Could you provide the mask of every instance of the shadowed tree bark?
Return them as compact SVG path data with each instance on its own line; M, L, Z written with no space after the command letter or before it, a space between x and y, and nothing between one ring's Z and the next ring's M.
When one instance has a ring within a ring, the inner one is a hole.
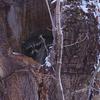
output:
M47 86L43 84L48 84L49 76L47 75L48 78L46 80L46 78L43 71L41 70L40 69L41 65L37 62L32 59L21 54L15 52L22 52L21 50L21 46L22 42L32 36L34 39L34 36L43 34L47 34L47 28L51 27L50 26L50 23L48 13L44 8L46 9L45 6L45 2L41 1L41 3L38 2L40 2L39 0L37 1L32 0L29 2L30 1L25 1L23 0L22 2L18 1L13 1L11 0L7 1L5 0L3 1L4 0L0 1L0 78L1 76L0 85L0 100L47 100L47 89L49 85ZM38 6L40 7L38 9L37 4L43 4ZM39 10L41 7L42 12ZM34 9L36 10L31 10ZM47 81L42 81L45 80Z

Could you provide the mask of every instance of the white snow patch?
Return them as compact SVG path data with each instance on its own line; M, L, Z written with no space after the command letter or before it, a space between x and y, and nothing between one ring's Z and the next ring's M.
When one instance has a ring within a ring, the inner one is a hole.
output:
M51 67L52 66L50 62L50 55L46 57L45 60L45 64L47 67Z
M63 9L70 8L72 6L70 5L67 5L63 6Z
M100 55L99 53L97 60L97 65L100 65L100 59ZM100 72L100 66L99 67L98 72Z
M82 5L80 6L82 9L86 14L88 12L88 8L86 8L86 5Z
M100 3L98 3L98 7L100 8Z
M50 3L52 4L56 2L56 0L54 0Z
M49 49L52 49L53 47L54 46L50 46Z
M87 5L87 2L84 0L82 0L82 5Z
M54 0L50 3L52 4L56 2L58 0ZM63 2L63 0L60 0L60 2Z
M13 55L21 55L21 53L16 52L12 52Z

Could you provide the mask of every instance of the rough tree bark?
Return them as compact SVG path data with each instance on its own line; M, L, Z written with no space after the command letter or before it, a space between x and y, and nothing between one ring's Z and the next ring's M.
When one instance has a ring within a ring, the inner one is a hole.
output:
M55 34L54 38L55 36L55 43L54 41L55 45L55 58L56 62L55 60L56 65L55 63L56 69L55 68L56 72L56 74L55 72L56 76L55 79L56 77L56 82L57 88L56 86L57 92L57 100L65 100L64 93L63 94L63 89L61 79L61 72L62 62L63 48L63 34L61 28L61 15L60 11L61 13L60 8L60 0L57 0L56 7L56 14L55 12L56 20L56 32L53 34Z
M41 70L41 65L33 60L33 59L25 56L18 53L12 51L21 52L21 45L23 41L27 40L28 37L39 35L40 35L42 31L43 33L49 29L47 28L51 28L51 24L50 19L45 0L20 0L14 0L16 1L10 0L0 0L0 78L1 76L0 85L0 100L64 100L65 96L65 100L86 100L87 98L87 89L85 89L87 86L87 81L88 81L94 67L95 66L93 66L96 61L96 56L98 48L97 41L97 34L98 32L96 20L91 13L89 14L84 13L81 9L77 7L72 5L72 8L65 7L63 11L62 12L62 17L61 21L63 26L62 28L63 34L60 34L62 33L60 29L60 19L59 8L56 9L58 10L57 17L58 15L56 22L57 22L56 45L57 46L55 50L57 50L56 55L57 53L54 67L56 70L56 75L55 77L49 73L45 73L43 68ZM64 96L63 98L63 94L61 84L61 78L64 91ZM64 49L63 46L63 36L64 34ZM63 58L62 55L62 49L63 51ZM13 28L13 25L17 27ZM60 72L61 70L61 74L60 76ZM62 64L62 69L61 67Z
M18 1L6 0L0 0L0 100L47 100L48 96L47 97L48 90L48 86L50 75L45 74L48 76L46 78L45 75L42 69L40 69L41 65L29 57L27 57L19 53L15 53L17 52L21 52L21 43L33 34L33 38L35 34L36 35L40 35L42 33L38 34L37 33L37 32L41 32L46 34L45 30L50 27L49 15L46 9L45 1L41 0L32 0L27 2L23 0L22 2ZM37 8L37 4L40 4L38 10ZM34 6L32 5L33 3L34 5ZM36 10L31 10L34 9ZM37 28L40 27L39 29ZM41 6L41 10L40 9ZM44 9L45 7L45 11ZM31 27L30 25L31 23Z
M96 58L99 47L98 42L98 33L97 22L95 18L92 13L85 13L81 8L77 6L77 3L69 3L72 5L65 5L62 10L62 15L61 19L62 27L62 31L64 36L64 40L63 59L63 63L61 71L61 76L64 92L65 100L87 100L88 98L88 83L90 79L92 73L94 69L94 64L96 63L97 59L98 58ZM56 85L52 83L50 87L50 93L52 96L50 95L50 100L57 100L57 96L56 92L57 92L55 88L53 88L57 86Z

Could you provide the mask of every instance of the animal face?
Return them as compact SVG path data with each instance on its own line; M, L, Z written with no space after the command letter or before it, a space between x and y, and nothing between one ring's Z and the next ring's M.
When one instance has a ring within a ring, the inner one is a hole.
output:
M36 37L32 39L29 39L22 44L22 50L23 54L27 55L27 56L31 57L36 60L40 62L41 63L43 63L43 61L45 58L44 57L46 56L46 52L44 44L42 40L40 39L42 38Z

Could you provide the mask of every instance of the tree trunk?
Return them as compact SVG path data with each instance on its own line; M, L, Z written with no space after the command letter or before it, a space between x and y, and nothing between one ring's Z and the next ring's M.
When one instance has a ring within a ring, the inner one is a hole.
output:
M51 27L51 22L50 20L48 11L45 0L28 0L30 1L24 0L14 0L16 1L8 0L0 0L0 100L64 100L61 98L65 98L65 100L87 100L88 95L87 92L88 82L90 78L91 74L94 69L94 65L96 62L96 55L98 50L97 35L98 32L96 19L94 17L91 13L84 13L79 7L75 6L71 8L67 7L63 9L61 9L61 22L62 30L63 34L59 34L61 33L60 26L58 25L57 30L58 34L56 38L56 48L57 52L55 51L57 53L55 62L54 66L56 73L52 74L52 72L49 72L45 70L44 69L39 62L34 61L33 59L22 54L22 44L26 42L26 40L30 39L31 36L34 41L36 36L45 35L47 40L50 39L52 40ZM59 14L56 15L58 16L56 21L60 24ZM64 91L61 90L61 81L63 86ZM38 58L42 58L40 54ZM39 54L42 51L40 50ZM63 56L62 53L62 49L63 51Z

